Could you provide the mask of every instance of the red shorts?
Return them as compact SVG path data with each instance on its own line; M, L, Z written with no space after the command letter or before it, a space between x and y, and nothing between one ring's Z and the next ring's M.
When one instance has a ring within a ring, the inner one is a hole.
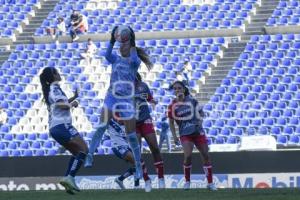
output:
M146 135L155 133L154 124L153 126L152 119L148 119L143 122L136 125L136 133L141 135L142 137Z
M207 138L205 134L204 135L196 134L191 134L193 135L188 135L180 136L180 139L181 143L187 142L191 142L195 144L195 146L206 144L208 143Z

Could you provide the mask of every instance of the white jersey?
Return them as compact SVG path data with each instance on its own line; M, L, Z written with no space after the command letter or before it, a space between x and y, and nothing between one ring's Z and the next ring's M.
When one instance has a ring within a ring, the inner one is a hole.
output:
M70 124L72 123L72 119L70 109L62 109L55 106L55 103L59 102L63 102L68 103L68 99L64 92L61 89L58 83L57 82L53 82L50 86L50 90L48 98L50 104L48 108L49 114L49 128L52 128L58 125L63 124Z
M128 146L128 143L126 139L125 129L124 125L119 124L118 122L112 119L111 119L109 123L107 131L108 131L111 141L113 149L114 148L121 146Z

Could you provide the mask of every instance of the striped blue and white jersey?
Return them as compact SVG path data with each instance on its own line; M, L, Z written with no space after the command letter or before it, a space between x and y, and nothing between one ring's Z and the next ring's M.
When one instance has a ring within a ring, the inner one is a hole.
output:
M107 130L111 140L112 146L112 147L127 146L128 146L128 142L127 141L125 131L125 127L126 126L122 125L113 119L111 119L108 125L108 129Z
M62 109L54 105L58 102L63 102L68 103L68 99L67 97L60 87L58 83L59 82L53 82L50 86L50 90L48 98L49 102L50 105L48 106L49 116L48 123L49 121L49 127L50 129L56 126L56 125L65 124L70 124L72 123L72 119L70 109Z

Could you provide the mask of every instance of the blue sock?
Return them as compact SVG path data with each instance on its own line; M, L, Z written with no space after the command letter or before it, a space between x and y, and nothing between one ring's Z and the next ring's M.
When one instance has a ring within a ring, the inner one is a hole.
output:
M122 181L128 177L134 174L135 170L135 168L129 168L125 173L118 177L119 180Z
M133 153L134 158L135 162L136 168L141 168L141 156L140 147L137 136L136 137L136 132L132 132L132 133L127 134L127 136L126 136L130 147Z
M89 148L89 153L93 155L95 151L99 145L105 131L107 127L107 125L103 126L102 126L97 129L92 138Z
M75 176L77 172L80 168L85 159L86 155L85 153L81 152L79 152L76 156L71 166L71 168L69 174L70 175L73 177L75 177Z
M65 176L69 175L70 171L70 170L75 159L75 156L73 156L69 159L71 160L69 161L67 170L65 174Z

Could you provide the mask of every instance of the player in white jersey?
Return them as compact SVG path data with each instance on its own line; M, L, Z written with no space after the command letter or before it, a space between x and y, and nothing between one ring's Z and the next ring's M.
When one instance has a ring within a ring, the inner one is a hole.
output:
M74 194L74 191L80 191L79 187L76 185L74 177L85 159L88 150L86 144L78 132L72 125L72 119L70 109L78 106L78 102L74 101L78 96L77 91L73 97L69 99L62 90L59 85L59 81L61 81L60 75L56 69L52 67L45 67L40 76L40 80L42 88L44 99L48 109L49 115L49 129L50 134L58 143L71 152L72 155L64 178L62 178L60 182L65 188L68 193Z
M121 123L114 119L111 119L108 125L108 129L107 130L111 140L112 146L112 150L117 157L130 163L134 166L135 164L133 154L130 148L126 138L125 130L125 126L121 124ZM135 167L131 167L122 175L116 178L115 181L118 184L121 189L125 189L125 187L123 183L123 180L132 175L135 173ZM145 190L146 192L150 192L152 188L151 187L151 181L149 175L148 177L147 169L144 162L142 161L141 161L143 172L143 178L145 182ZM135 186L139 186L139 181L137 178L135 181Z

